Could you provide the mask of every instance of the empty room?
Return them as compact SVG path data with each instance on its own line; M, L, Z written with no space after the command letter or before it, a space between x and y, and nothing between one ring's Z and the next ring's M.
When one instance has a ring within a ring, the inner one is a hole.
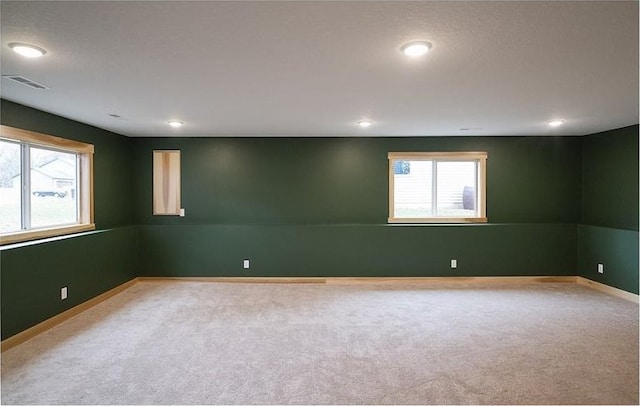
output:
M0 2L0 148L1 404L639 404L639 130L638 1L7 1Z

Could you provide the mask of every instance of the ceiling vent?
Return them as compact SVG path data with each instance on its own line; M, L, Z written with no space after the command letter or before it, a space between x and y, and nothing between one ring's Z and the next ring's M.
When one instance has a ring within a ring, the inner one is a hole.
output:
M36 89L41 90L45 90L49 88L37 82L36 82L22 76L8 75L3 75L2 77L16 82L30 87Z

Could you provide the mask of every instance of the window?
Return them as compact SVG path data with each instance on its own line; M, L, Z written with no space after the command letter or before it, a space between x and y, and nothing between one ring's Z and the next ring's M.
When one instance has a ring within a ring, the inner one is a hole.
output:
M0 126L0 243L5 244L95 229L93 222L93 187L92 183L93 159L93 145L6 126Z
M388 154L389 164L389 223L449 223L486 222L486 152L392 152Z

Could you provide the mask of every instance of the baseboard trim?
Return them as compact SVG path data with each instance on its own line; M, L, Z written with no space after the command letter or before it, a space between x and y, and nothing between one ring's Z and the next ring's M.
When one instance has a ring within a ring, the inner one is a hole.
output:
M591 288L632 302L638 304L640 303L640 296L611 286L607 285L582 277L576 277L578 284L590 287Z
M25 342L67 320L139 283L150 282L175 282L179 281L190 282L245 283L302 284L331 284L336 285L378 283L390 284L413 283L417 282L435 284L458 283L504 285L518 283L575 283L636 303L640 303L638 295L579 276L517 276L513 277L137 277L40 323L2 341L0 351L3 352Z
M480 283L501 284L524 283L576 283L576 276L516 276L514 277L139 277L138 282L173 282L177 281L192 282L242 283L262 283L289 284L296 283L303 284L307 283L324 284L349 284L372 283L413 283L417 282L424 283Z
M503 284L526 283L575 283L575 276L561 276L505 277L460 277L330 277L325 279L325 284L347 284L370 283L383 283L387 284L402 283L422 283L437 284L458 283L481 284L494 284L498 285Z
M320 277L137 277L138 282L174 282L178 281L187 282L205 282L228 283L260 283L283 284L300 284L311 283L322 284L326 283L326 278Z
M3 352L27 341L63 322L72 318L77 315L118 294L136 284L138 278L135 278L97 296L71 308L46 320L8 338L4 340L0 343L0 352Z

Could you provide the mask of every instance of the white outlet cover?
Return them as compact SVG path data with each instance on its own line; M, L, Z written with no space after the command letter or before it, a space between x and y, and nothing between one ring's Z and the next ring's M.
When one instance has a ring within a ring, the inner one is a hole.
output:
M249 269L250 267L250 261L247 259L246 258L243 262L243 265L244 269Z
M186 209L182 208L180 210L180 216L183 217L184 217L186 213L185 214L185 210Z
M597 269L599 274L600 273L604 273L604 265L602 264L598 264Z
M67 287L63 287L62 289L61 287L61 300L63 300L67 299L68 295L68 289Z
M457 268L457 260L455 259L451 259L451 268Z

